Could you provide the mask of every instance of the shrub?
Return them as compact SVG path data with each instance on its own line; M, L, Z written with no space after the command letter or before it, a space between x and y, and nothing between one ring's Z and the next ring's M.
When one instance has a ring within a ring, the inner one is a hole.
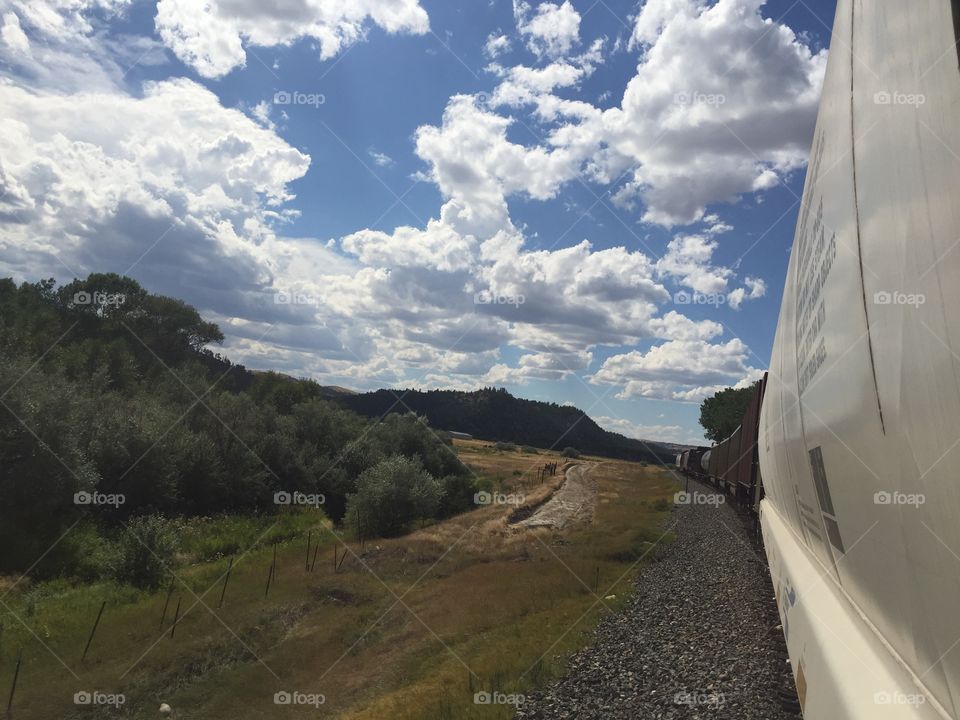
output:
M508 442L499 441L494 444L494 449L501 451L516 451L516 446L514 443Z
M475 479L471 476L457 475L450 475L443 478L440 482L442 490L442 494L439 505L437 517L442 518L447 517L464 512L473 508L474 504L474 494L478 491Z
M532 446L527 445L522 447L522 452L528 454L539 454L539 449Z
M564 448L561 454L563 457L572 458L579 458L581 455L580 451L573 447L567 446L569 447Z
M116 576L118 581L129 583L140 588L157 588L169 574L177 548L177 536L171 523L160 515L149 515L131 518L120 537Z
M418 459L396 455L382 461L362 473L357 479L357 491L347 497L347 520L353 527L357 526L358 512L364 536L376 535L386 537L398 536L407 530L412 523L419 519L434 517L438 510L442 493L440 482L429 474Z

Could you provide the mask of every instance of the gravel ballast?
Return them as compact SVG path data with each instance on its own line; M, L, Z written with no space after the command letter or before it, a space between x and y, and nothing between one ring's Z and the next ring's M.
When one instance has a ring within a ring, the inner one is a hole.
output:
M791 696L793 682L765 559L746 528L745 520L727 503L717 504L717 490L690 480L688 503L675 505L668 523L676 539L657 548L655 560L641 570L636 579L635 593L623 610L608 615L599 622L589 646L570 658L565 676L542 690L528 695L515 717L527 719L567 718L620 718L634 720L685 718L721 718L733 720L785 720L800 717L784 708L781 695Z

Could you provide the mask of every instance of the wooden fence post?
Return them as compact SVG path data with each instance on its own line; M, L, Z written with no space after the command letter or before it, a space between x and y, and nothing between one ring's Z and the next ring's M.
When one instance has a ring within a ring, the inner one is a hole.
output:
M218 608L222 608L224 601L225 593L227 586L232 570L234 559L232 556L229 560L228 569L225 575L220 597L219 599Z
M97 629L106 605L106 601L103 601L94 624L92 628L80 662L84 661Z

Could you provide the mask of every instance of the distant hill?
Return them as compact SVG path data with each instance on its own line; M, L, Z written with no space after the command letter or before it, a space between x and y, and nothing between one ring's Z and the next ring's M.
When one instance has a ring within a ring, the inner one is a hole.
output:
M339 386L320 386L320 397L331 399L335 399L347 395L357 395L356 391Z
M624 459L654 462L672 462L676 454L676 445L632 439L604 429L582 411L574 407L517 398L504 389L487 388L471 392L443 390L426 391L384 390L358 394L329 396L343 407L368 417L379 417L388 413L412 411L427 418L431 426L438 429L468 433L479 439L511 442L543 448L562 449L570 445L585 453Z

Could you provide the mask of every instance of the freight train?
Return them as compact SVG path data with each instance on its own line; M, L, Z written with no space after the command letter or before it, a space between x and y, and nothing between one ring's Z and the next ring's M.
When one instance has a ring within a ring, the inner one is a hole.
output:
M677 455L675 464L685 474L713 485L735 499L740 507L758 517L763 491L762 478L759 465L758 448L759 420L768 374L764 374L763 378L752 386L749 401L739 426L729 437L709 448L703 447L691 448Z
M718 446L691 450L676 458L683 471L718 484L757 512L800 703L806 720L960 719L960 380L960 148L960 0L839 0L819 111L769 369L739 430Z

